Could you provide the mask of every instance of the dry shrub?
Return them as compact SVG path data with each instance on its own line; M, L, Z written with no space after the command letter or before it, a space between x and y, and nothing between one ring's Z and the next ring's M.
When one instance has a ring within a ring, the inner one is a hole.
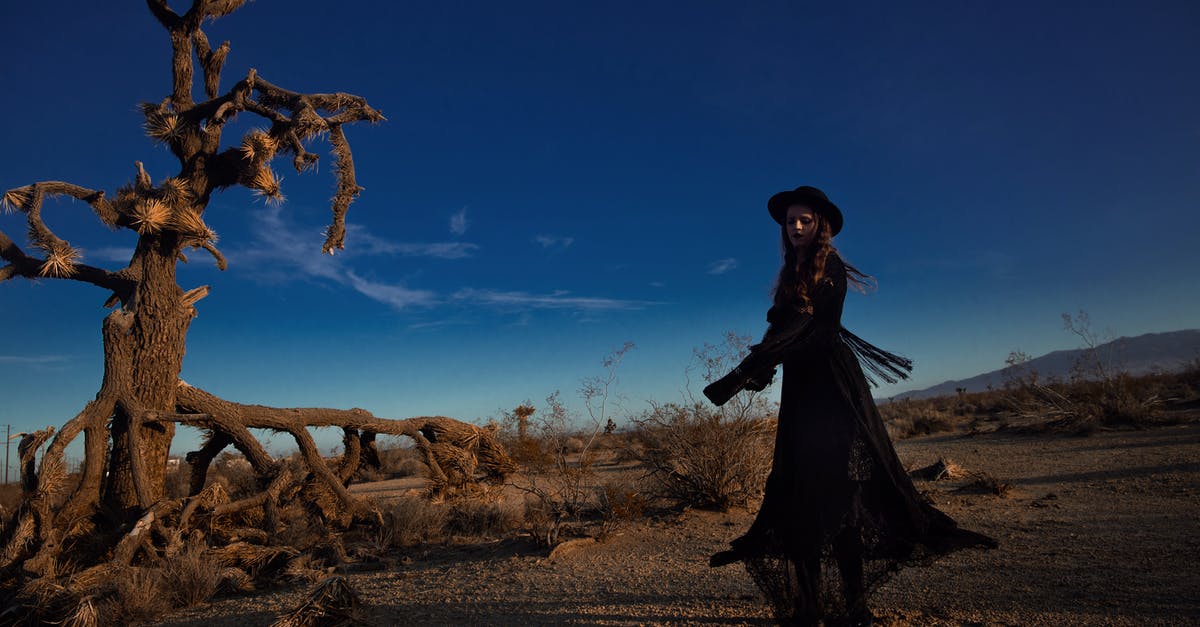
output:
M426 471L426 466L419 452L413 447L394 446L385 448L380 447L379 453L381 465L380 472L384 478L397 478L423 475Z
M129 624L148 621L158 617L171 609L170 591L164 584L164 579L161 571L157 569L132 567L119 570L111 580L111 595L100 604L100 613L103 618L102 624Z
M164 488L165 494L168 498L177 499L189 496L190 492L191 474L191 465L182 463L168 469L165 476Z
M775 421L764 417L753 417L742 413L726 415L700 402L688 407L673 404L656 405L635 421L641 460L650 467L651 476L666 495L685 505L726 510L734 506L743 506L760 496L771 465L775 427Z
M613 481L605 484L598 489L597 499L599 504L598 508L602 523L600 539L604 540L622 525L642 518L648 505L648 500L642 492L627 482L621 481Z
M401 498L384 511L384 522L380 530L379 544L388 547L404 547L439 541L443 538L446 513L445 509L421 496L408 495Z
M574 436L565 439L562 443L562 453L576 455L581 453L584 451L587 444L582 437Z
M933 399L917 400L905 398L881 404L879 410L891 439L898 440L916 436L956 430L968 408L959 397L941 397Z
M447 535L454 536L481 537L494 538L504 536L523 526L525 515L524 506L521 502L485 501L474 499L460 499L449 504L445 517L444 529Z
M171 601L175 607L188 607L205 602L215 594L221 582L221 566L217 560L208 554L205 546L201 543L190 543L184 550L166 560L162 568L162 577Z
M562 532L566 516L564 509L556 506L556 502L541 495L533 493L528 493L525 498L524 508L525 512L525 525L536 545L543 547L552 547L557 545Z
M244 457L227 452L219 455L209 469L209 481L219 481L229 495L231 500L236 500L257 494L259 490L258 482L252 467Z
M520 439L512 440L510 444L506 444L511 452L512 459L528 471L538 473L544 472L554 464L554 456L546 451L539 439L527 436Z
M426 464L421 460L415 457L411 457L403 460L395 465L392 474L393 477L400 477L419 476L425 473L427 469Z

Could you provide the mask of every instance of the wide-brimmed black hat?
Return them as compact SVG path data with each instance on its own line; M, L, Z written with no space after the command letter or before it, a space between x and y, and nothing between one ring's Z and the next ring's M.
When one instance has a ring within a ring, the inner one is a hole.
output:
M843 217L839 208L829 200L825 193L817 188L810 186L800 186L793 190L780 192L772 196L768 202L768 208L771 216L778 224L783 224L789 207L795 205L802 205L808 207L829 221L832 235L836 235L841 229L843 225Z

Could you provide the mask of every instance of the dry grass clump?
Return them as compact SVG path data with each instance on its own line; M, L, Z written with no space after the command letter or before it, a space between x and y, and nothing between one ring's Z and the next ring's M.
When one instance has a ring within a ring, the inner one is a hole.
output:
M484 501L476 499L461 499L450 503L444 519L444 531L450 537L461 536L476 538L497 538L507 535L523 526L525 519L525 510L523 502L499 501Z
M602 523L599 539L604 540L624 524L644 518L649 502L648 498L636 487L625 481L610 481L602 486L597 490L598 510Z
M1107 374L1101 378L1077 378L1072 381L1042 378L1035 372L1011 365L1005 388L969 393L962 389L958 394L918 400L901 398L879 404L879 409L891 437L895 440L924 435L968 429L972 431L1005 428L1026 432L1086 435L1102 430L1145 428L1193 419L1200 404L1200 359L1176 372L1133 376L1126 373Z
M88 627L96 625L130 625L157 619L174 609L203 603L216 593L221 580L221 567L201 542L186 546L176 554L158 560L151 565L111 567L92 569L73 574L66 572L68 565L57 565L51 574L28 582L15 596L0 618L0 624L55 624Z
M176 607L188 607L205 602L217 592L222 580L221 565L207 553L206 547L198 543L192 543L172 558L167 560L162 567L162 578L172 604Z
M775 427L775 421L764 417L751 417L740 414L727 416L700 402L688 407L673 404L656 405L636 420L639 457L650 468L650 475L664 495L686 505L724 510L734 506L743 506L760 496L771 465Z
M446 516L446 510L423 496L408 495L401 498L383 511L383 523L380 529L380 544L386 547L406 547L424 543L436 542L442 539Z
M916 436L956 430L963 420L962 416L942 408L934 401L914 401L909 398L883 404L879 408L890 437L894 440L898 440Z
M132 624L151 620L162 615L171 609L169 591L165 585L162 573L159 569L134 567L122 569L112 578L108 596L99 605L99 613L102 619L100 624Z
M409 495L401 498L383 511L383 522L374 541L382 548L402 548L457 539L490 539L506 537L523 528L526 521L526 507L522 501L486 500L475 498L460 498L441 503L431 501L423 496Z

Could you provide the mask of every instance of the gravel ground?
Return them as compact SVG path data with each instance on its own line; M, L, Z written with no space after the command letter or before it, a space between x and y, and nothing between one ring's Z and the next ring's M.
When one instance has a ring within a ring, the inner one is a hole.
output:
M987 474L1012 486L1005 495L960 491L970 480L918 482L918 487L964 527L990 534L1002 544L1000 550L959 552L928 567L903 570L872 598L879 625L1200 625L1200 423L1140 431L1102 433L1087 437L1012 434L932 436L898 442L897 450L908 467L924 466L944 456L972 472ZM575 541L550 554L521 539L465 546L433 547L405 557L393 570L346 575L364 602L363 618L371 625L558 624L628 625L649 624L771 624L770 615L746 573L736 567L707 569L707 557L745 529L754 514L744 511L721 513L690 511L677 516L628 524L608 542ZM297 588L222 599L172 615L160 625L207 627L268 624L301 602L306 590Z

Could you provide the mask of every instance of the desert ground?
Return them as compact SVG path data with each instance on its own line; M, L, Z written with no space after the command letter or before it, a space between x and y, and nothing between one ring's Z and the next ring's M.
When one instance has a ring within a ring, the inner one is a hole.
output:
M972 488L973 478L917 480L917 486L964 527L990 534L1000 542L999 550L959 552L928 567L903 570L874 594L872 606L879 625L1200 625L1200 422L1136 431L1106 431L1086 437L1009 432L925 436L897 442L897 451L908 467L918 468L944 458L1008 485L1002 494ZM712 512L685 509L623 524L605 543L589 539L569 541L550 551L523 539L418 547L401 553L383 569L364 573L348 567L345 575L362 600L361 618L369 625L558 624L633 625L658 624L771 624L771 616L746 573L736 566L709 570L706 558L749 525L754 511ZM302 601L308 588L296 587L223 598L167 616L159 625L208 627L269 624ZM411 485L396 481L357 485L356 490L382 499Z

